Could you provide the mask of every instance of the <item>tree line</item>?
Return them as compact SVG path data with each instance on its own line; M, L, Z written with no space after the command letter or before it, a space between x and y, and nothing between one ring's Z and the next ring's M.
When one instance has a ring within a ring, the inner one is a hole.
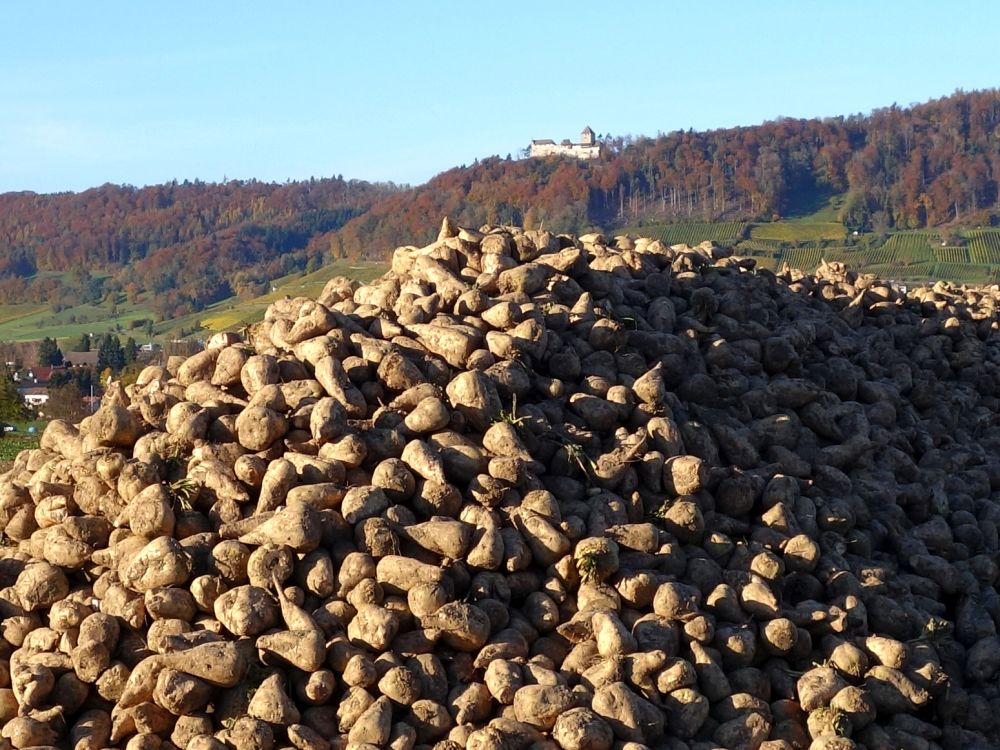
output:
M336 228L372 207L379 197L400 190L396 185L370 183L338 177L280 184L251 181L170 183L142 188L109 184L83 192L42 195L28 192L0 194L0 297L6 301L70 306L124 297L133 302L142 292L153 292L150 305L162 318L190 313L234 293L252 296L263 292L271 279L310 267L306 246L311 237Z

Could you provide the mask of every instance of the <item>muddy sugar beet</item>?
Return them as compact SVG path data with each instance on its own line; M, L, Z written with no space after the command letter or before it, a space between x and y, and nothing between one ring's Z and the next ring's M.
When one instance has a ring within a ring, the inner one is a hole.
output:
M111 388L99 411L76 426L56 420L0 481L0 748L250 749L620 750L988 748L1000 747L1000 597L997 592L1000 509L1000 336L997 331L997 290L937 286L909 291L826 264L814 275L763 272L711 245L666 247L658 241L566 236L509 227L458 229L445 220L436 243L396 249L389 273L367 287L334 278L318 300L281 299L246 336L219 333L202 353L143 371L134 385Z

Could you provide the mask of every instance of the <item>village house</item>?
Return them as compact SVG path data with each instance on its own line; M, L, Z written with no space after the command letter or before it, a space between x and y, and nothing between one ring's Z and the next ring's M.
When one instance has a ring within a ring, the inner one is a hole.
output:
M14 380L20 384L26 385L43 386L47 386L53 372L60 368L49 366L40 366L27 369L22 377L20 372L14 373Z
M49 399L49 391L47 387L33 386L29 387L18 388L19 394L27 406L33 409L36 409L44 405Z
M73 351L64 354L64 361L67 366L81 367L84 366L97 366L98 358L98 351Z
M597 141L593 130L588 126L581 132L580 143L573 143L567 139L558 144L551 139L532 140L529 149L529 156L533 158L537 157L558 156L570 156L580 159L593 159L599 157L601 152L601 146Z
M48 366L38 366L15 372L13 378L18 392L24 403L32 409L36 409L46 403L49 398L49 392L48 385L53 372L59 368Z

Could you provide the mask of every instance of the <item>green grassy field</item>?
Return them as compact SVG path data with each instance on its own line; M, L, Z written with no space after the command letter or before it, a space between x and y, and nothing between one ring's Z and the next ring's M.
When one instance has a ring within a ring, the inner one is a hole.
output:
M45 311L49 309L47 305L27 303L19 304L0 305L0 325L33 315L33 314Z
M132 328L133 322L156 318L148 304L149 295L140 295L135 304L130 304L121 296L114 305L108 301L97 305L79 305L55 313L50 306L24 304L0 305L0 341L29 341L49 337L64 341L78 338L84 334L100 335L107 332L117 333L121 336L134 336L137 341L145 341L146 337L142 327ZM200 329L211 332L235 329L262 318L268 304L284 296L318 296L328 279L341 275L367 282L385 272L386 266L381 264L338 261L307 275L294 274L277 280L273 283L275 291L250 300L226 299L194 314L154 324L154 338L174 338L181 329L188 331Z
M721 244L730 244L743 237L746 227L745 223L737 222L709 223L698 222L688 222L684 223L653 224L636 227L629 227L619 231L621 233L658 239L668 245L683 244L695 245L703 241L708 240Z
M782 221L788 223L804 222L805 223L840 223L840 212L843 205L844 196L836 196L821 202L815 206L815 210L810 213L799 216L789 216L783 217Z
M899 263L887 263L864 267L864 272L873 274L883 279L888 279L899 281L923 282L935 278L935 264L929 263L903 264Z
M859 249L845 246L828 246L821 249L821 257L828 262L841 262L853 267L864 260L863 251Z
M770 256L766 256L754 257L757 269L764 269L776 272L780 269L780 260L778 256L772 255Z
M19 452L24 450L39 448L40 434L12 434L8 433L0 438L0 464L13 461Z
M752 240L766 240L793 244L800 243L810 243L826 241L842 242L846 237L846 229L842 224L835 222L820 222L803 220L759 224L752 227L750 234Z
M738 245L740 252L744 254L751 253L777 254L781 252L782 248L782 243L778 241L754 239L749 239L741 242Z
M49 306L27 305L0 305L0 341L25 341L41 339L46 336L59 339L75 338L88 333L101 334L105 332L129 332L132 321L154 318L154 313L140 303L139 305L118 304L116 311L111 304L89 305L80 305L55 313Z

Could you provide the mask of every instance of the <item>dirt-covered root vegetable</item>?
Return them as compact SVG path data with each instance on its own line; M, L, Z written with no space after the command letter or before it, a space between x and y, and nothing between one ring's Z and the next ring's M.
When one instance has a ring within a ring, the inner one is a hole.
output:
M542 515L529 510L517 514L514 520L517 529L525 539L534 559L543 564L553 564L564 556L570 550L570 542L560 528Z
M399 631L400 624L399 617L395 612L379 605L362 603L357 606L356 610L347 627L347 638L356 645L378 651L386 650L390 643Z
M141 593L153 588L184 585L188 580L192 569L192 560L181 544L171 537L161 536L154 539L140 549L120 571L121 582L127 587Z
M828 705L835 695L848 686L846 680L831 667L817 667L808 671L799 678L796 687L799 702L803 710L809 712L822 707Z
M592 711L586 708L578 707L561 713L555 722L552 732L552 738L565 750L610 750L614 740L614 735L610 726L606 721Z
M876 718L876 709L869 696L863 688L857 686L849 685L837 693L830 702L830 708L841 713L850 724L851 729L856 733L863 729Z
M215 600L214 609L216 619L230 632L237 636L248 636L260 634L277 623L280 608L267 590L249 585L242 585L225 592Z
M316 729L304 724L293 724L287 727L287 732L290 743L296 748L303 750L328 750L330 743Z
M452 519L440 517L434 517L425 522L412 524L402 529L405 536L427 550L449 559L461 559L467 552L472 542L474 527L470 524Z
M710 705L708 699L692 687L679 687L668 692L660 690L665 694L664 707L667 713L667 721L671 734L683 739L688 739L695 736L709 717ZM692 671L692 685L695 678Z
M619 567L618 546L614 540L607 538L588 537L577 542L573 554L577 570L584 581L605 581L617 572Z
M212 696L212 686L200 679L173 669L163 669L158 676L152 696L154 702L177 716L188 715L203 708Z
M105 747L110 740L111 726L111 720L109 714L99 709L91 709L81 714L71 728L69 734L70 746L75 750L99 750Z
M49 746L55 745L58 740L58 734L51 724L26 716L19 716L6 722L0 731L0 736L9 741L13 748L23 748Z
M298 723L301 717L300 713L286 691L281 674L275 673L265 678L253 695L247 708L250 717L275 725L286 725Z
M646 744L654 742L663 735L665 723L664 716L661 710L650 702L634 693L625 682L612 682L595 691L592 703L592 710L607 721L616 737L620 740Z
M512 705L515 696L524 684L524 676L520 666L514 662L504 659L493 659L485 669L484 681L492 697L499 703L503 705Z
M377 582L391 591L405 592L419 583L428 583L435 584L444 581L444 571L436 566L399 555L385 555L378 560L375 572Z
M876 710L880 714L906 713L917 710L928 703L931 697L927 691L916 684L904 673L893 668L877 665L865 675L864 688Z
M566 687L559 685L525 685L515 692L513 703L513 712L517 720L542 731L547 731L552 729L560 715L579 705L579 697Z
M451 414L444 402L435 396L428 396L420 401L413 410L408 413L404 420L405 426L414 432L419 434L435 432L446 427L451 422Z
M386 511L390 504L388 498L382 490L374 486L350 488L345 495L341 503L340 510L346 521L351 524L356 524L369 518L375 517Z
M694 587L678 582L665 582L658 587L654 596L653 605L653 611L657 614L672 620L687 620L697 613L702 597L701 593Z
M449 602L422 620L422 625L440 632L441 641L455 650L465 652L477 652L486 642L492 629L492 624L487 614L477 606L458 602Z
M280 510L251 531L239 537L242 543L252 545L272 544L286 546L298 552L309 552L318 547L322 532L320 521L316 509L310 504L303 502L294 502Z
M88 438L93 447L103 446L132 448L145 430L145 423L128 409L122 398L110 393L103 399L101 408L84 421L89 421L87 428ZM84 446L87 447L88 440L84 440Z
M996 745L1000 555L998 292L939 284L906 290L825 261L814 274L766 270L711 243L672 246L647 238L563 235L505 226L460 228L445 220L434 243L395 251L390 273L368 286L335 279L317 300L277 299L245 335L215 335L204 352L144 370L135 385L110 387L99 411L76 426L55 420L0 480L0 631L0 746L88 749L415 750L808 748L989 747Z

